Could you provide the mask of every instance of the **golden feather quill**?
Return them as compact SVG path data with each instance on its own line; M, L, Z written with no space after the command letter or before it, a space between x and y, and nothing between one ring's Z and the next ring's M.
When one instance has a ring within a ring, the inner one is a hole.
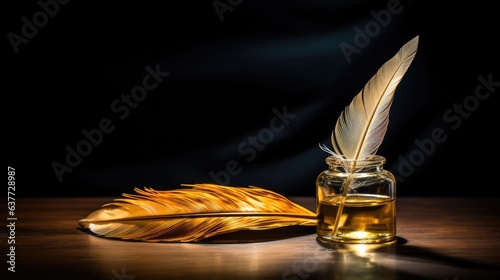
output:
M96 210L78 222L81 228L89 230L96 235L109 238L154 242L195 242L218 235L244 230L264 230L295 225L316 226L316 214L277 193L265 189L252 186L248 187L236 187L211 184L186 184L184 188L160 191L148 187L143 190L135 188L136 194L122 194L123 198L118 198Z
M383 64L340 115L331 136L331 140L334 152L322 147L322 149L329 152L335 157L343 160L343 164L350 173L343 184L343 188L342 199L339 206L336 217L334 227L332 231L332 236L336 235L340 219L348 192L353 186L353 175L356 169L357 161L367 159L375 155L382 142L388 127L390 107L392 103L396 89L413 60L416 54L418 44L419 36L416 36L401 47L397 53L390 59Z

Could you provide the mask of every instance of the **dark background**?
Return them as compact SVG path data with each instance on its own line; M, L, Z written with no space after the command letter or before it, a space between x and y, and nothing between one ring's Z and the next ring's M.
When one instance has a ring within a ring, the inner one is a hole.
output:
M480 77L500 82L498 67L498 11L487 1L431 3L405 0L399 1L400 14L392 14L386 26L379 25L373 15L396 1L231 1L233 6L219 17L212 1L152 1L107 3L78 1L60 4L56 14L15 52L8 34L22 35L23 16L32 22L34 14L42 10L37 1L16 1L3 9L4 43L3 102L6 113L3 137L8 166L16 168L16 196L118 196L137 187L149 186L158 189L173 189L185 183L219 183L210 174L225 171L228 163L238 162L239 173L222 182L234 186L254 185L277 191L285 195L315 195L315 177L327 167L323 160L328 155L318 148L319 142L330 147L330 133L340 113L384 62L391 58L406 42L418 35L420 42L416 57L397 89L391 111L389 128L378 153L388 158L385 168L398 176L398 196L488 196L496 192L497 124L498 84L483 101L474 96ZM102 136L100 143L59 181L51 165L55 162L66 164L67 146L74 148L86 138L81 131L96 129L104 118L109 118L116 129ZM141 85L148 65L154 69L158 66L161 71L171 73L121 120L110 105L123 94L130 95L132 88ZM295 116L281 132L276 132L254 157L238 150L238 146L268 129L275 114L272 110L284 111ZM347 60L340 47L343 42L354 47L358 28L363 30L371 24L380 27L369 38L369 42ZM446 142L430 144L435 129L445 132ZM465 105L470 111L462 115L451 111L458 105ZM428 143L426 153L416 142Z

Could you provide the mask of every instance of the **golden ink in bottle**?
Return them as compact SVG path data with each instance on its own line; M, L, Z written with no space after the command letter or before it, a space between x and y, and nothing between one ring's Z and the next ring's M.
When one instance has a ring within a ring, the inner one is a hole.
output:
M354 163L347 160L342 160L332 156L327 157L325 161L328 165L328 169L319 174L316 181L317 197L317 211L318 215L317 232L320 241L325 242L356 243L380 243L394 241L396 237L396 181L394 175L382 167L386 158L376 155L369 159L356 161L353 174L349 167ZM346 179L352 175L347 193L343 195ZM337 216L339 220L336 229L335 225ZM344 206L340 207L343 200Z

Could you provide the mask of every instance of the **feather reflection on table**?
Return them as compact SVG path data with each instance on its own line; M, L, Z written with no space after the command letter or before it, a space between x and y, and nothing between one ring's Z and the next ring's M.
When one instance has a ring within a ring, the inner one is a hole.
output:
M89 230L96 235L109 238L154 242L196 242L215 236L243 230L266 230L289 226L315 226L317 221L315 213L272 191L257 187L236 187L211 184L186 184L184 188L162 191L155 190L151 188L135 189L138 194L123 194L123 198L118 198L96 210L78 222L81 228Z

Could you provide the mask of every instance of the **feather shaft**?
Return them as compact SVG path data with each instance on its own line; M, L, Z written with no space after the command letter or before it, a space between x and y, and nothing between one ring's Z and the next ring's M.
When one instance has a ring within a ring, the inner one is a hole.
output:
M79 222L80 225L85 226L91 223L98 223L121 222L129 221L146 220L166 220L170 219L191 218L204 218L227 217L283 217L298 218L302 218L308 221L312 219L316 219L316 214L304 214L282 213L249 212L215 212L213 213L201 213L179 214L164 215L150 216L130 217L114 219L99 220L93 219L81 219Z

